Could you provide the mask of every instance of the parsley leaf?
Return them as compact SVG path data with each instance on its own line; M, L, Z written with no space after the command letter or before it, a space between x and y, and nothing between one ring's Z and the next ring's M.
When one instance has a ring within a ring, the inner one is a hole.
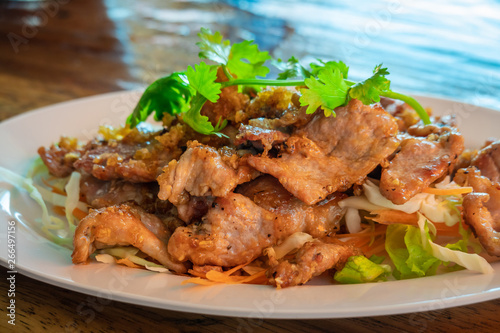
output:
M265 61L271 59L270 55L266 52L259 51L258 46L251 41L244 41L240 43L233 44L227 64L227 67L232 74L236 75L238 79L253 78L257 76L265 77L269 71L268 67L264 66Z
M314 113L318 107L322 108L326 116L335 115L334 108L345 104L349 87L344 81L342 72L339 69L331 67L326 67L318 72L318 79L313 77L303 80L309 89L301 89L302 96L300 98L300 102L301 106L308 105L306 112L308 114Z
M358 99L366 105L381 101L380 100L380 95L385 92L390 91L390 81L384 76L389 74L387 68L382 68L382 64L377 65L373 71L373 75L367 79L356 84L352 86L349 92L349 96L352 98Z
M198 35L201 41L195 44L202 50L199 53L199 57L203 59L208 59L220 64L227 64L231 48L230 41L223 41L223 37L218 31L212 34L210 30L202 27Z
M164 112L174 115L184 112L188 110L190 101L196 91L189 85L188 80L185 74L181 72L175 72L170 75L159 79L154 82L146 89L133 111L129 116L126 121L132 128L141 122L146 120L151 113L155 112L155 120L160 121L163 117Z
M218 101L221 90L221 84L216 82L215 81L217 77L217 69L208 65L202 61L199 65L195 65L195 69L189 65L186 73L189 84L191 88L192 88L203 96L208 100L214 103Z
M307 78L312 76L312 73L302 66L300 64L298 59L292 56L285 63L280 59L272 60L272 64L277 68L283 72L279 73L277 79L280 80L286 80L291 78L302 77Z

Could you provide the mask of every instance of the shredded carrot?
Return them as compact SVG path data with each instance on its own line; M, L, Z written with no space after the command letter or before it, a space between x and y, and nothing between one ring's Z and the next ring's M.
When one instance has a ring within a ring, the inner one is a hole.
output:
M118 264L122 264L132 268L141 268L141 266L137 265L131 261L127 258L123 258L125 259L119 259L116 261Z
M41 178L42 182L48 187L50 187L52 192L55 193L66 196L66 193L62 190L50 184L47 179Z
M445 189L433 188L429 187L423 190L424 193L439 195L459 195L473 192L473 188L471 187L465 187L455 188Z
M85 212L78 208L75 208L72 213L73 213L74 216L80 220L87 216L89 214Z
M73 211L73 215L80 220L87 216L89 214L78 208L75 208ZM53 206L53 209L54 213L64 216L65 214L65 207L61 206Z
M418 225L418 214L416 213L410 214L400 211L389 209L384 209L380 210L375 210L370 213L377 216L373 217L366 217L369 219L381 224L390 224L397 223L414 225Z
M381 242L377 242L377 244L373 244L376 246L372 246L366 249L361 249L365 256L368 257L369 257L374 254L379 254L384 251L385 251L385 238L381 238L382 241Z
M385 229L383 230L378 230L366 232L362 232L349 234L337 234L336 237L339 238L351 238L366 237L370 237L383 234L385 233Z
M188 272L189 274L194 276L196 277L205 278L206 280L206 276L205 273L192 270L193 269L189 269Z
M244 264L243 264L236 266L231 269L227 271L223 272L223 274L228 275L228 276L243 268L244 267L250 263L246 263Z
M64 216L65 214L65 208L62 206L53 206L53 210L56 214Z
M191 283L202 285L211 285L219 283L230 284L238 284L247 283L260 284L264 284L268 282L265 274L266 270L262 268L262 270L256 273L249 276L233 276L226 274L228 271L222 273L214 270L210 271L206 273L206 279L200 277L196 277L188 279L182 282L182 286L186 284ZM236 268L241 269L238 265Z

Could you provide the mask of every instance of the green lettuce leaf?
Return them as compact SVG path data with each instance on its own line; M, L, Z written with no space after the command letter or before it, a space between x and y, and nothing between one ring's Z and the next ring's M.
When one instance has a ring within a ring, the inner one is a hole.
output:
M412 226L399 224L393 224L388 226L386 234L386 250L395 266L396 270L392 274L398 279L405 279L433 275L436 273L437 268L441 263L441 261L428 252L423 246L420 231L418 228Z
M351 256L342 270L335 272L334 279L340 283L351 284L373 282L386 280L387 276L390 272L390 268L386 265L381 265L372 261L364 256Z

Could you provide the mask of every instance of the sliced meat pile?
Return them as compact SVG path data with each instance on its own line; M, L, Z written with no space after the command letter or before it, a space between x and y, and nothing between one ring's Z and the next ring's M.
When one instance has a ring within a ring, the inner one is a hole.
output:
M87 174L83 174L80 183L80 192L83 201L87 202L92 208L101 208L109 206L132 202L141 207L150 213L165 213L172 205L167 202L159 200L157 196L159 189L157 182L139 183L133 183L122 180L103 181Z
M251 182L244 184L237 189L237 192L242 194L253 200L257 205L274 213L277 218L276 222L275 237L278 243L279 243L296 232L305 232L316 238L320 238L328 235L332 235L340 229L340 221L344 214L344 210L338 206L338 202L348 196L343 193L335 193L329 196L324 200L312 206L308 205L296 198L283 187L276 178L266 175L258 178Z
M455 183L464 186L471 186L475 191L466 195L463 197L463 214L464 220L472 229L487 252L491 255L500 256L500 184L492 181L486 177L482 176L480 171L473 167L458 170L454 178Z
M183 204L188 202L190 196L210 196L225 197L239 184L246 182L256 177L258 174L255 170L247 165L231 150L227 151L223 149L219 150L212 147L203 145L195 141L188 143L188 148L178 160L171 161L158 178L158 182L160 186L159 198L163 200L168 200L175 205Z
M455 129L447 127L438 127L433 125L411 127L408 131L409 136L404 139L401 144L400 150L387 166L383 168L380 183L380 187L381 193L395 204L403 204L441 177L451 172L459 156L462 152L464 148L464 139Z
M76 138L62 137L57 145L50 145L49 149L42 147L38 148L38 153L51 174L57 177L68 177L74 170L73 163L81 157L83 149L79 144Z
M234 142L234 145L239 146L239 145L250 144L260 151L263 151L262 155L267 156L268 152L274 147L282 143L288 139L290 135L285 133L278 130L269 129L265 129L248 125L241 125L237 136Z
M488 178L494 182L500 182L500 141L495 141L479 151L472 161L471 165L476 167L480 170L482 175Z
M167 249L167 244L170 234L169 230L165 225L157 216L147 213L139 207L132 205L121 205L117 206L112 206L92 211L88 216L81 220L75 232L74 239L73 263L83 263L87 262L90 255L97 249L113 246L125 246L130 245L135 247L155 259L169 269L179 273L183 273L187 271L186 267L172 258Z
M193 223L186 227L177 228L170 239L168 246L169 253L177 260L182 262L189 260L195 265L201 266L208 265L231 267L249 262L261 255L263 249L275 243L274 231L276 215L258 206L249 199L240 194L231 193L224 197L217 198L207 214L198 222Z
M314 277L320 275L326 271L331 269L342 270L349 257L362 254L361 252L349 245L338 243L327 243L317 240L303 244L292 260L284 260L277 262L269 269L267 274L271 277L270 282L277 287L282 288L304 284Z
M143 132L136 129L132 130L119 140L113 139L107 140L103 139L90 141L84 147L80 147L74 138L62 138L58 145L53 145L48 149L41 147L38 152L51 173L58 177L66 177L74 170L91 175L98 179L106 181L121 179L131 182L153 182L167 163L171 160L178 157L182 152L180 145L184 132L175 127L171 133L167 133L159 142L156 137L161 133Z
M182 151L178 148L173 151L166 150L157 140L141 142L124 140L118 141L107 141L93 142L89 143L85 149L85 154L74 163L74 168L80 171L90 174L99 179L104 180L124 179L131 182L150 182L155 181L161 170L170 160L179 156Z
M318 112L308 124L294 132L290 138L282 144L284 148L276 158L261 156L248 156L248 163L258 170L276 177L287 190L307 204L311 205L325 199L327 195L337 191L345 191L354 184L360 184L370 172L396 150L399 143L397 137L398 127L393 117L377 106L372 107L364 105L356 100L351 100L347 107L336 108L336 117L325 117L322 112Z

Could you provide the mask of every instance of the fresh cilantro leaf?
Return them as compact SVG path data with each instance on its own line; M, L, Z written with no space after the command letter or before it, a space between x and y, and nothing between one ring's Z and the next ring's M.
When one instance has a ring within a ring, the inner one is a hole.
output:
M215 129L208 117L201 114L201 110L203 106L207 100L204 96L199 93L197 93L193 98L190 109L183 115L182 120L187 124L193 129L199 133L207 135L216 135L221 137L226 135L218 132L226 126L227 122L225 119L222 123L220 117Z
M302 77L307 78L312 76L312 73L299 64L299 60L292 55L285 63L280 59L272 60L272 64L277 68L283 72L279 73L277 79L280 80L285 80L298 77Z
M146 89L133 111L129 116L126 121L132 128L141 122L146 120L151 113L155 112L155 120L159 121L162 119L164 112L174 115L184 112L188 110L190 101L196 91L189 85L188 80L185 74L181 72L175 72L170 75L159 79L154 82Z
M382 68L382 63L374 68L372 76L367 79L356 84L352 86L349 92L349 97L357 99L364 103L362 104L368 105L380 101L380 95L385 92L390 91L390 81L384 76L389 74L387 68Z
M259 51L258 46L251 41L245 41L232 45L229 60L227 63L227 67L232 74L236 75L238 79L253 78L257 76L265 77L269 71L268 67L264 66L265 61L271 59L270 55L266 52Z
M348 77L348 72L349 68L346 64L341 61L335 62L337 61L332 61L326 62L326 63L319 59L317 59L319 63L319 65L315 63L311 63L310 65L311 69L311 73L313 76L317 76L319 72L320 71L325 68L329 68L333 70L338 70L342 73L343 79L347 79Z
M183 121L196 131L202 134L209 135L214 131L214 127L210 122L208 117L200 114L200 112L202 107L207 100L205 97L198 93L193 98L191 107L183 116Z
M317 79L313 77L304 80L306 86L310 89L301 89L302 95L300 98L300 102L302 106L308 105L306 112L308 114L314 113L318 107L322 108L326 116L334 115L334 108L342 105L345 103L349 87L344 81L341 70L331 68L327 67L319 71Z
M203 62L202 61L199 65L195 65L195 69L189 65L186 73L189 83L190 87L194 89L208 100L214 103L218 101L221 90L221 84L216 82L215 81L217 77L217 69L210 66Z
M200 49L199 57L203 59L207 59L211 60L220 64L227 64L231 48L229 40L223 41L223 37L217 30L213 35L210 29L202 28L198 35L201 41L196 44Z

